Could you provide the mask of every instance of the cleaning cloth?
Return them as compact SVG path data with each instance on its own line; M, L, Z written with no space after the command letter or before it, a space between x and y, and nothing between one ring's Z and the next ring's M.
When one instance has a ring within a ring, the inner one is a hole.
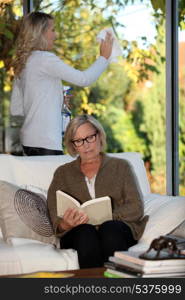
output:
M118 60L118 56L122 56L122 50L117 39L113 30L110 26L109 28L104 28L106 29L101 30L97 36L97 39L100 43L103 38L104 40L107 32L108 32L112 35L113 39L113 44L112 51L111 55L108 60L110 61L108 62L117 62Z

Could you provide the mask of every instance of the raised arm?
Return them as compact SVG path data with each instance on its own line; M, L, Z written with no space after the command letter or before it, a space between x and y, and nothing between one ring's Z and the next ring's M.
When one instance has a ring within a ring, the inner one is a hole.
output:
M42 69L45 74L55 77L59 79L64 80L72 84L74 84L78 86L87 86L91 84L98 79L98 78L107 67L109 62L108 61L109 56L111 55L112 49L112 39L110 35L107 35L105 40L102 41L100 45L100 57L87 69L83 71L78 70L70 66L63 62L60 58L55 55L51 53L48 53L48 55L47 59L42 62Z

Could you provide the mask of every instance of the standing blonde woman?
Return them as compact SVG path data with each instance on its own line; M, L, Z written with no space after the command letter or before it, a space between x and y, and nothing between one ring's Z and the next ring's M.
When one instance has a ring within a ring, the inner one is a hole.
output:
M54 20L52 16L48 14L40 12L32 12L26 16L23 20L17 42L17 46L15 60L13 64L15 74L15 78L12 93L10 110L12 115L20 115L24 116L23 124L20 133L20 139L25 155L53 155L62 154L62 125L61 110L63 102L62 84L61 79L73 84L80 86L87 86L94 82L108 66L108 58L110 57L112 49L112 38L109 34L100 44L100 56L89 68L84 71L77 70L70 66L64 63L61 59L51 52L56 36L54 26Z
M106 136L104 130L99 122L91 116L87 115L81 115L72 119L67 128L64 139L67 150L71 156L77 156L77 159L61 166L56 170L48 191L48 206L53 227L55 232L60 238L61 248L72 248L77 250L80 268L98 267L103 266L104 262L108 261L108 257L113 255L115 250L126 250L137 242L141 237L144 231L148 216L144 216L143 198L132 167L126 160L108 156L103 152L106 144ZM109 220L101 224L98 228L88 223L88 215L73 208L67 209L62 218L57 217L56 200L56 190L62 190L78 200L82 204L90 199L109 195L112 201L113 220Z

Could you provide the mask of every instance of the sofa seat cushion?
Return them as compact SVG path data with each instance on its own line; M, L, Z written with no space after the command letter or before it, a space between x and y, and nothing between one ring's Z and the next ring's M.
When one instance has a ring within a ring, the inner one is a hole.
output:
M30 239L18 238L11 238L12 243L10 245L5 242L0 238L0 275L2 276L6 275L25 274L34 272L45 271L60 271L67 270L78 269L79 267L77 252L72 249L58 249L53 245Z
M20 189L20 187L4 181L0 181L0 224L2 232L3 237L5 241L11 244L11 238L13 237L26 238L40 241L46 243L57 245L58 241L53 232L52 224L51 224L49 216L45 197L31 191Z

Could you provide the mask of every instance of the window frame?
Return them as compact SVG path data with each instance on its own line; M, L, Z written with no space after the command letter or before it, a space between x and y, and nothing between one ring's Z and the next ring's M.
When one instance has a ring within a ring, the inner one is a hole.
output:
M178 72L178 0L167 0L166 3L166 191L168 195L172 195L174 196L179 195L179 128L179 95L178 97L179 90L178 83L179 85Z

